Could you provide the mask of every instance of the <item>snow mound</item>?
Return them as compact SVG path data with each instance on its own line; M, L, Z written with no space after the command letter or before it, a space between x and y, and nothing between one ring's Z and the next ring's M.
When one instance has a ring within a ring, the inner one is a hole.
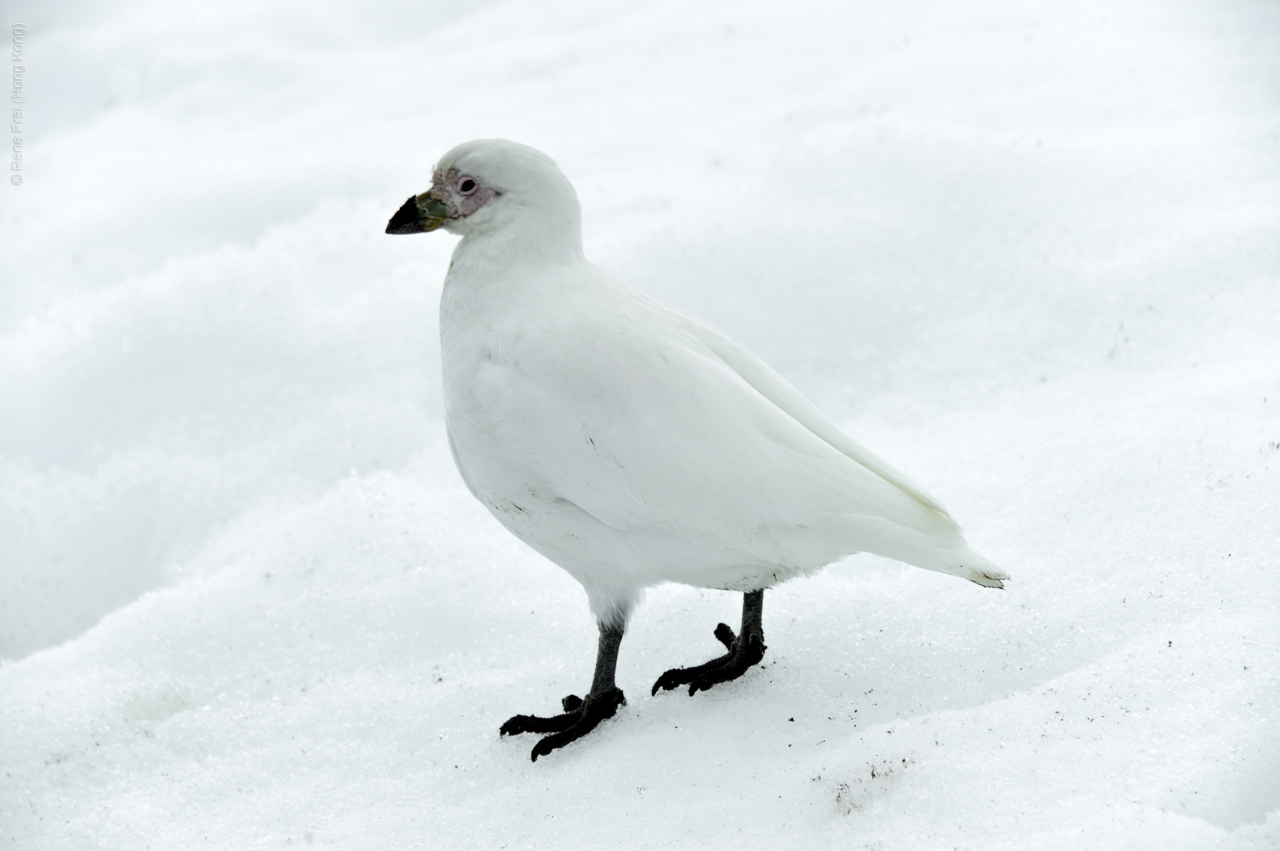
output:
M1279 13L1271 3L940 4L516 4L238 4L197 9L134 0L121 4L19 5L32 73L23 185L4 187L0 343L0 846L18 849L461 847L1275 848L1280 842L1278 504L1280 489L1280 203ZM1002 594L864 556L772 591L764 614L769 653L760 669L708 693L647 695L658 673L717 651L712 628L738 611L735 595L663 586L636 612L617 670L630 702L588 738L531 765L526 741L498 739L497 726L513 712L547 712L589 684L595 632L579 585L505 533L461 487L442 441L435 311L450 245L381 236L387 216L428 178L433 155L472 137L517 138L554 155L582 195L588 256L724 331L789 378L852 436L908 471L963 520L969 541L1016 577Z

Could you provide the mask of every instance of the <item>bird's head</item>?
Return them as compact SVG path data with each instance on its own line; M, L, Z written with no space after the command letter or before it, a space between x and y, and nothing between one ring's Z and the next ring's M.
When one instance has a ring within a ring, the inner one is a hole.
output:
M458 145L443 156L434 169L431 189L409 198L390 220L385 231L389 234L410 234L440 229L466 236L495 232L528 232L530 238L581 243L580 208L574 189L551 158L533 148L505 140L475 140Z

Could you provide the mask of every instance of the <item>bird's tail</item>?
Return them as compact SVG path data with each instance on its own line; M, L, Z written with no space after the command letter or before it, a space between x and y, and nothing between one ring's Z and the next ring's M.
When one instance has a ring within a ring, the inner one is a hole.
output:
M998 588L1004 588L1003 581L1010 579L1009 575L980 554L970 548L966 547L962 550L954 550L950 552L955 556L954 567L947 571L985 587Z

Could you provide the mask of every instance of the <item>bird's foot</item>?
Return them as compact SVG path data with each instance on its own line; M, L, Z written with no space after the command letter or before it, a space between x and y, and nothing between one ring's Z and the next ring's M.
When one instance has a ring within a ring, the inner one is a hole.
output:
M655 696L659 689L670 690L688 683L691 696L702 690L708 690L715 684L737 679L748 669L762 661L766 648L762 635L755 632L739 638L727 624L719 623L714 632L715 637L724 644L729 653L701 665L689 668L670 669L660 676L653 686L651 694Z
M562 700L563 714L549 717L517 715L504 722L500 729L500 735L515 735L529 732L536 733L551 733L539 741L532 750L531 757L533 761L589 733L603 720L614 716L618 707L626 703L622 690L615 687L610 691L599 694L589 694L584 701L576 695L568 695Z

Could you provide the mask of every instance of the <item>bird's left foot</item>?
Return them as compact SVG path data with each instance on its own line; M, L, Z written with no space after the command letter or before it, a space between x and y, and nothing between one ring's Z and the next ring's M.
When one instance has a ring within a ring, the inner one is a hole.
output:
M659 689L670 690L688 683L691 696L702 690L708 690L715 684L737 679L747 670L761 661L767 648L763 641L762 633L754 630L740 637L726 624L720 623L714 631L715 636L729 652L702 665L689 668L677 668L666 671L654 684L651 694L655 696Z
M544 737L532 748L531 757L533 761L589 733L603 720L615 716L618 707L626 703L622 690L615 687L610 691L599 694L589 694L584 701L576 695L568 695L562 701L564 714L548 717L517 715L510 718L500 727L500 736L515 735L528 732L553 734Z

